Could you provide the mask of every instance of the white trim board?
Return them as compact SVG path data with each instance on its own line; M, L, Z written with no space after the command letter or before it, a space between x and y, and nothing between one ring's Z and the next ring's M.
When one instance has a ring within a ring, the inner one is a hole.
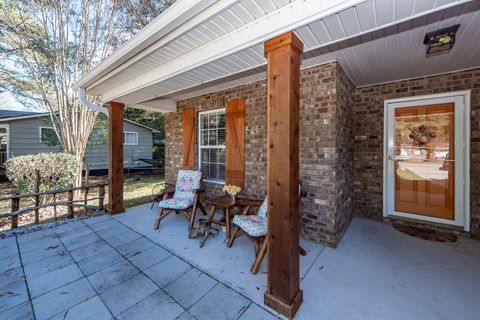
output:
M466 231L470 231L471 218L470 211L470 109L471 95L470 90L436 94L386 100L384 102L384 151L383 174L383 217L401 217L410 218L426 222L432 222L445 225L460 226ZM394 197L392 189L393 177L391 169L389 171L389 156L393 156L392 152L394 143L393 138L393 127L392 118L393 112L396 107L403 107L434 104L439 103L451 103L455 103L455 144L457 147L455 151L456 166L455 167L455 220L450 220L399 212L396 212L393 207L393 201ZM463 177L463 179L457 179L457 177Z

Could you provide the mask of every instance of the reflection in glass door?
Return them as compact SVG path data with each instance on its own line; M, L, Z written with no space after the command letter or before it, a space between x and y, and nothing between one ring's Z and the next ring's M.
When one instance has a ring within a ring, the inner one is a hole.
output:
M395 108L394 123L394 166L395 178L394 205L395 211L452 220L455 216L455 174L454 103L399 108Z

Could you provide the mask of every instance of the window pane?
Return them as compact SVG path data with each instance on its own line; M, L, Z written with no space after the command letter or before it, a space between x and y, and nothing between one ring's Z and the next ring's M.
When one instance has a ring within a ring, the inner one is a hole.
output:
M204 162L208 162L209 150L210 149L202 149L202 153L201 155L202 159L202 163Z
M200 141L201 145L208 145L208 130L202 130L201 132L201 136Z
M218 162L218 150L216 149L210 149L210 151L209 160L207 161L214 163Z
M207 179L209 177L208 172L208 164L206 162L202 162L201 166L201 170L204 175L206 175Z
M223 149L219 149L218 160L219 163L225 164L226 162L226 152L225 148L221 148Z
M218 164L212 163L210 163L209 166L209 178L212 180L219 180L218 175Z
M208 145L213 146L217 145L217 134L216 130L208 130L209 132L209 138Z
M136 138L137 137L135 133L125 133L124 136L124 143L127 144L135 144L137 143Z
M208 115L206 114L202 114L201 117L201 129L205 129L208 128Z
M220 164L218 168L219 168L219 180L225 181L223 180L225 180L225 176L226 170L225 165Z
M212 113L210 114L209 115L209 129L215 129L217 126L217 115L216 113Z
M224 113L222 113L218 115L218 127L221 128L225 128L226 114Z
M225 145L226 131L225 129L219 129L218 132L218 145Z
M41 142L49 146L55 146L59 144L58 136L56 134L54 129L52 128L41 128Z

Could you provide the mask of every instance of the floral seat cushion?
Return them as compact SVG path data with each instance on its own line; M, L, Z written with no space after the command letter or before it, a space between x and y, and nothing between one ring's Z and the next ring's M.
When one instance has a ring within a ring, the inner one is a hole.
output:
M202 175L201 171L185 170L179 170L178 175L175 191L173 198L167 199L160 202L159 207L161 208L179 210L183 210L188 208L193 205L195 198L195 190L200 188L201 179Z
M243 230L248 234L253 237L258 237L267 235L267 203L266 198L260 208L257 215L236 215L234 218L233 223L237 226Z
M233 223L243 230L248 234L253 237L265 236L267 233L267 225L266 220L264 220L255 215L249 215L245 216L241 215L238 215L234 217Z
M195 195L194 191L200 188L200 184L202 175L201 171L183 170L179 170L178 175L175 191L174 198L189 198L194 199Z
M193 205L193 199L189 198L174 198L176 197L164 200L163 200L159 202L159 207L162 208L168 209L183 210L188 208Z

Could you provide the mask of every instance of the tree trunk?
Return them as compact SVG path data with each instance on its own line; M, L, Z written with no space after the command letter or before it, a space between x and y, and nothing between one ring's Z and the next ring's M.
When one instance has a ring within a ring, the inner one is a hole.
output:
M87 158L85 155L84 159L83 164L84 162L85 174L84 181L85 185L88 185L89 183L89 168Z
M83 176L82 178L84 164L83 163L83 158L78 158L79 160L78 165L76 171L76 177L74 181L74 187L78 187L82 186ZM76 190L74 193L74 198L78 199L81 195L81 190Z

